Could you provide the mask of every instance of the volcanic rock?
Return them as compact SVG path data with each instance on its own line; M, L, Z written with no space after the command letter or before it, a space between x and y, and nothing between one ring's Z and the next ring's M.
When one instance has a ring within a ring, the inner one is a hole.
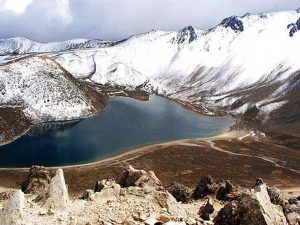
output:
M173 183L170 187L167 188L170 194L178 201L183 203L187 203L191 200L191 196L192 194L190 189L181 184L177 183Z
M278 188L274 187L267 187L268 194L272 203L278 205L280 205L282 202L282 200L280 196L280 190Z
M29 173L25 180L25 181L22 182L21 188L24 193L29 194L36 194L41 195L39 194L44 194L45 190L49 184L51 179L50 172L45 168L41 166L32 166L29 171Z
M227 180L225 184L225 185L220 186L220 187L217 193L216 198L219 200L223 200L224 202L227 198L227 195L233 192L234 187L233 186L230 182L230 181Z
M90 200L90 201L94 200L94 191L90 189L86 190L83 194L82 199L85 200Z
M222 208L214 219L214 224L217 225L237 225L238 223L238 214L237 210L238 208L236 200L228 203Z
M200 199L210 194L212 194L216 192L216 185L213 180L211 176L209 175L203 176L200 182L196 188L193 193L193 198L198 199Z
M198 213L202 219L206 220L210 220L210 216L214 211L215 210L213 205L213 201L210 197L210 199L208 199L206 204L200 208L199 212Z
M273 205L270 200L267 190L267 186L260 181L256 183L255 188L251 190L251 194L245 194L240 201L236 202L235 201L227 203L223 209L219 212L214 220L216 225L237 225L241 224L246 225L255 225L259 224L266 225L275 225L273 224L282 225L287 225L286 219L280 206Z

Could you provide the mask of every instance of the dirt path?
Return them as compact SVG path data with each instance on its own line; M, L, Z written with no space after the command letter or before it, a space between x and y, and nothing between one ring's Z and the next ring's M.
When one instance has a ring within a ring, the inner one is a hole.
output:
M204 141L208 144L209 144L210 147L215 150L218 151L232 155L244 157L247 157L260 159L273 164L277 167L290 170L292 172L294 172L300 174L300 171L298 170L293 169L286 166L279 165L277 162L272 159L268 157L259 156L248 154L237 153L226 150L216 146L214 142L211 140L206 141L206 140Z

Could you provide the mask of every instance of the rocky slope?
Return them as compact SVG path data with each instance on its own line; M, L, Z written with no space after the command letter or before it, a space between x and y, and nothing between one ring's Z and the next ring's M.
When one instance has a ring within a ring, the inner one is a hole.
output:
M62 171L57 169L56 174L52 174L44 168L35 166L30 169L28 176L22 184L22 189L12 193L4 192L0 194L0 224L32 224L36 225L45 224L122 224L143 224L147 225L162 224L198 225L203 224L228 225L269 225L273 224L284 225L294 225L299 224L300 216L300 202L299 198L283 194L275 187L268 187L261 179L257 179L255 185L250 189L234 186L228 181L215 182L210 176L203 177L195 189L191 190L179 184L175 184L166 190L153 172L147 172L143 170L137 170L130 166L125 169L118 182L108 179L97 181L94 190L86 190L80 199L76 198L70 200Z

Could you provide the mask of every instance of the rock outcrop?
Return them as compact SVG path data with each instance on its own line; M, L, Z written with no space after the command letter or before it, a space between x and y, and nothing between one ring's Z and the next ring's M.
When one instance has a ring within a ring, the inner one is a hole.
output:
M62 211L67 210L67 206L69 198L67 189L62 169L58 169L56 172L56 175L51 179L49 191L50 193L49 197L50 195L51 206L54 210L58 210Z
M290 225L299 225L300 223L300 202L299 197L297 198L291 198L287 200L282 199L280 203L283 208L284 213Z
M250 194L246 193L241 199L240 201L234 201L227 203L223 209L218 213L214 220L215 225L237 225L241 224L246 225L255 225L259 224L264 225L286 225L288 224L282 210L281 206L276 205L272 204L267 190L267 186L261 182L256 182L257 185L252 189Z
M50 172L45 168L40 166L32 166L29 171L29 173L24 182L22 183L21 188L24 193L29 194L37 194L39 195L44 193L51 180Z
M141 170L137 170L132 167L133 166L128 166L123 173L123 174L120 179L120 182L119 182L122 187L138 186L142 187L147 186L157 187L162 186L161 182L159 180L156 176L153 171L145 172L147 171Z
M286 198L276 187L268 187L264 184L262 179L258 179L251 189L242 188L232 185L230 181L214 182L210 176L203 177L192 195L189 189L179 184L174 184L168 188L175 197L170 194L153 172L135 169L131 166L127 166L118 182L112 179L97 181L94 189L86 189L81 198L69 199L67 188L62 170L58 169L54 177L49 180L50 174L48 170L42 167L34 167L30 169L29 174L22 186L29 194L24 195L21 190L0 199L0 225L21 225L25 224L36 225L45 224L49 225L64 224L100 224L111 225L115 224L146 225L157 225L161 224L180 225L299 225L300 211L300 202L298 198L292 197Z
M217 189L216 185L213 180L211 176L209 175L207 175L202 178L194 191L193 196L193 198L198 199L200 199L208 195L215 193Z
M230 181L227 180L225 184L226 185L221 185L217 193L216 198L219 200L225 200L229 198L229 196L228 195L234 191L234 188Z
M210 220L210 215L215 211L213 201L211 198L209 198L204 206L201 207L198 213L203 220Z
M186 203L190 202L192 198L191 197L192 194L190 189L181 184L177 183L173 183L170 187L167 188L170 194L179 202Z

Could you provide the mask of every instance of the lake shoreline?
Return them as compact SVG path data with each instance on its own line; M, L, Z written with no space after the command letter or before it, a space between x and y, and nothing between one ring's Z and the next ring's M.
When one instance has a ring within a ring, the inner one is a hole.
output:
M152 95L148 102L121 96L111 98L106 107L106 112L87 119L45 123L33 127L29 133L9 144L0 147L0 155L1 161L0 166L3 168L25 168L34 164L38 164L53 167L57 167L90 163L96 162L100 160L142 147L150 145L185 139L214 136L227 130L235 121L230 117L214 117L201 115L183 106L177 102L158 96ZM12 154L16 158L10 158Z
M92 162L75 164L73 165L51 166L45 166L45 168L52 170L52 169L56 169L61 168L61 169L70 168L82 167L91 166L99 164L105 164L110 162L116 160L133 155L144 153L146 153L151 149L160 146L168 146L170 145L184 143L182 142L193 140L217 140L222 139L220 140L235 138L239 138L245 135L247 131L228 131L214 136L199 138L193 138L183 139L165 142L163 142L155 144L146 145L142 147L134 148L122 151L114 154L114 155L98 160ZM29 167L0 167L0 171L3 170L28 170L31 168Z

